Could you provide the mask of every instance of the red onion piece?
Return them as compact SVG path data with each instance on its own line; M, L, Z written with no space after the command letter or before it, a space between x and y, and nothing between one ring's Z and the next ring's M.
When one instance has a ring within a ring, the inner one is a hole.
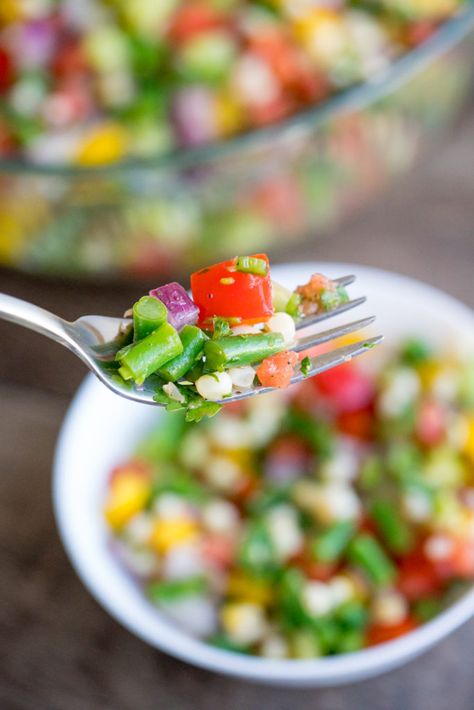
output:
M212 92L204 87L194 86L179 90L173 100L172 114L175 130L181 145L185 147L193 147L205 144L217 138L216 111Z
M149 295L158 299L164 303L168 310L168 322L179 331L184 325L194 325L198 320L199 312L198 308L191 299L184 288L178 282L172 282L148 291Z

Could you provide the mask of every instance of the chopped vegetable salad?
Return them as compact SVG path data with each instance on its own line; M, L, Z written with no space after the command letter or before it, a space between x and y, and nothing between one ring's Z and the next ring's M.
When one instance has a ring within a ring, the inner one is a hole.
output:
M303 659L350 652L401 637L441 612L474 578L474 363L464 363L434 354L423 341L407 341L376 374L368 374L352 362L328 371L289 390L232 404L218 418L188 425L181 413L163 416L130 457L111 472L103 510L117 555L139 582L151 603L186 631L221 649L271 658Z
M140 387L146 383L155 390L155 400L171 410L186 408L186 421L198 421L204 416L212 416L220 410L220 402L233 393L251 389L254 384L282 388L289 385L301 358L290 350L295 341L296 323L303 315L332 310L349 300L345 289L321 274L314 274L309 282L293 292L271 280L268 258L264 253L252 256L241 256L204 268L191 275L192 298L181 285L175 282L153 289L134 304L130 312L133 323L127 335L129 341L116 354L118 374L124 381L131 381ZM301 366L303 374L308 365L303 352Z

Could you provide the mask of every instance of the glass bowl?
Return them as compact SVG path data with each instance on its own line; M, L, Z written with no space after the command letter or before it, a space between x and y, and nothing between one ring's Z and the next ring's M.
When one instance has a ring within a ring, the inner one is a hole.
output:
M285 121L212 146L177 153L155 160L133 161L97 168L44 167L11 161L0 161L0 265L37 273L64 277L137 279L178 277L196 268L230 254L266 249L275 256L304 240L313 240L377 196L390 179L409 170L422 152L435 148L438 135L456 117L469 91L474 63L474 5L470 1L456 17L446 22L435 35L380 74L373 81L359 85L322 104Z

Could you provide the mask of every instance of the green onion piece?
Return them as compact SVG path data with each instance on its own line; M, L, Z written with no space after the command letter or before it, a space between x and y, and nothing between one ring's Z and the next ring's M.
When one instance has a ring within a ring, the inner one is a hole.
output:
M249 273L261 276L266 276L268 272L268 265L266 261L262 259L256 257L244 256L236 257L235 270L245 273Z
M368 456L363 462L361 468L358 482L363 491L368 491L374 489L381 482L383 473L381 462L379 457L375 456Z
M264 523L260 520L255 520L249 526L241 542L239 553L239 561L243 568L257 578L266 578L273 577L279 566L278 558L268 531Z
M303 628L295 631L290 638L290 648L292 657L299 659L308 659L322 656L321 643L316 633L311 629Z
M136 342L146 337L167 320L167 308L161 301L156 298L149 296L144 296L137 301L133 307L133 318L134 340Z
M159 328L145 338L132 345L126 352L120 351L116 357L120 363L119 373L125 380L132 379L140 386L149 375L155 372L167 362L182 352L183 346L176 330L168 323L163 323Z
M153 602L159 604L167 604L183 598L189 596L201 595L207 591L208 584L206 578L200 575L189 578L156 582L152 582L148 587L148 593Z
M320 301L322 306L324 310L328 311L332 310L336 308L340 305L347 302L349 299L347 292L343 286L338 286L334 289L323 289L320 296Z
M277 282L272 280L271 282L272 292L272 304L275 312L282 312L286 311L289 301L293 294L293 292L289 289Z
M352 629L343 632L338 641L337 647L335 650L337 654L351 653L360 650L364 645L364 633L357 629Z
M335 523L328 528L315 539L312 545L312 553L317 560L328 562L336 561L343 553L355 531L355 527L351 521L340 521Z
M430 346L425 341L415 338L406 341L401 351L401 357L402 361L409 365L414 366L418 365L426 361L433 355Z
M328 458L332 453L334 446L334 434L329 425L324 421L315 419L311 416L295 409L290 409L285 423L288 430L302 436L309 444L315 453L322 458Z
M284 337L279 333L274 332L251 335L240 335L226 336L205 342L204 350L206 361L206 369L210 371L218 371L227 368L254 364L285 349Z
M309 372L311 368L311 362L310 358L306 356L307 357L304 357L300 364L300 369L302 373L305 377L308 376Z
M384 542L391 551L397 554L403 554L408 552L412 545L413 540L412 531L410 527L400 514L392 502L385 499L378 499L372 504L371 513L380 534Z
M365 605L359 601L354 600L343 603L337 610L336 618L339 623L345 630L362 629L367 625L369 613Z
M396 570L392 563L384 551L375 538L368 534L361 534L352 541L349 547L348 553L348 557L351 563L358 567L378 586L382 586L388 584L394 580Z
M425 597L415 602L413 610L416 617L420 622L425 623L439 614L443 608L443 604L442 600L436 597Z
M291 316L295 318L299 317L300 313L301 297L297 292L293 292L290 297L288 301L284 310Z
M179 335L183 348L182 352L174 358L168 362L160 369L158 374L167 380L175 382L181 378L191 369L202 353L207 336L200 328L190 325L185 325L181 330Z

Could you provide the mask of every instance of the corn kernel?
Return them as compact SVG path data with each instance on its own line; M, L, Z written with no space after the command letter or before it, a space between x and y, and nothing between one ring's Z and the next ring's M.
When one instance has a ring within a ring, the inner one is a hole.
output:
M273 592L271 586L260 580L256 580L249 577L242 573L236 572L230 575L228 582L227 593L228 597L238 598L247 602L251 602L265 606L269 604L273 601Z
M469 459L474 463L474 417L470 417L467 421L467 426L466 437L464 445L464 452Z
M223 628L230 638L236 642L245 645L250 645L260 640L265 634L267 627L262 607L256 604L250 603L229 603L224 606L221 611L221 620Z
M100 126L90 131L82 143L76 156L76 163L83 166L92 166L104 164L121 159L125 154L127 145L126 134L124 130L118 125L111 123Z
M115 478L111 485L104 511L105 518L111 527L115 529L119 529L125 525L131 518L143 509L148 499L150 492L150 487L148 481L143 477L138 475L134 472L124 472Z
M160 554L165 554L173 547L190 541L197 537L198 531L196 524L192 520L184 518L170 519L158 520L154 526L150 541L155 550Z

